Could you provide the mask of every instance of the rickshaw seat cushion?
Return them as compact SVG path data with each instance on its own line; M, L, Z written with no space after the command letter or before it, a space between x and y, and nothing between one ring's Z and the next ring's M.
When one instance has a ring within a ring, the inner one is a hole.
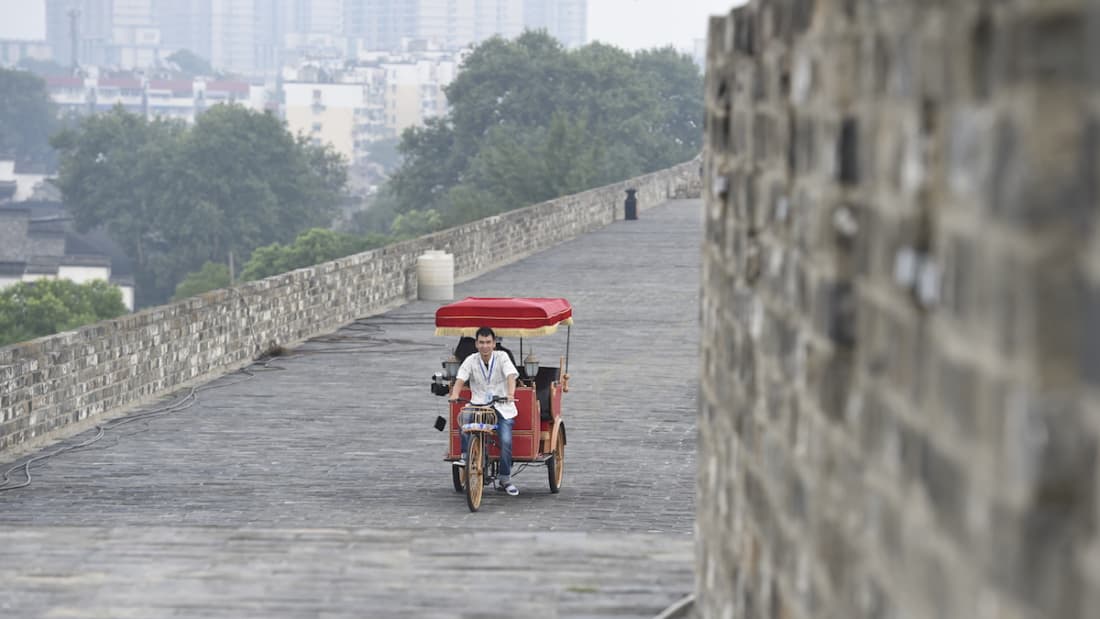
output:
M477 352L475 339L467 336L461 336L453 354L461 364L469 355Z
M555 367L540 367L535 378L536 396L540 404L541 419L547 421L552 419L551 408L551 384L558 380L560 368Z

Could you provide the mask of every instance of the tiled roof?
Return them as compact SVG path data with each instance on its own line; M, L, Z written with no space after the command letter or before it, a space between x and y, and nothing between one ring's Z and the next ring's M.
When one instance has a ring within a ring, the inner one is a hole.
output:
M46 76L45 81L48 87L65 88L82 87L84 83L82 78L63 76Z
M124 89L141 89L142 85L141 81L133 78L101 78L97 84L101 87L110 87Z
M58 256L33 256L27 261L25 273L37 275L56 275L62 259Z
M183 97L188 97L193 95L193 82L189 80L150 80L149 85L149 91L170 91L174 96Z
M66 254L60 258L60 266L81 266L104 267L110 267L111 261L109 257L103 255L73 254Z
M25 271L26 267L26 263L21 261L0 261L0 275L11 276L21 276Z
M228 92L238 94L243 94L247 95L249 92L249 85L244 82L222 81L212 81L207 83L206 87L206 91L223 92Z

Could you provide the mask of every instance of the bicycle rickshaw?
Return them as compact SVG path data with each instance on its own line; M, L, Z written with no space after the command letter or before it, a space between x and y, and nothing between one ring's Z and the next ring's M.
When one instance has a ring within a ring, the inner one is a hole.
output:
M518 466L517 472L530 465L546 466L550 493L559 493L563 481L566 432L562 417L562 394L568 391L568 356L572 307L565 298L482 298L470 297L438 308L435 317L436 335L461 337L453 354L443 362L443 371L433 375L432 393L446 397L454 383L459 366L468 354L475 354L472 343L476 330L484 325L492 328L499 338L519 338L519 356L513 361L519 373L515 393L515 402L518 412L513 428L513 463ZM454 462L461 458L461 432L471 434L465 467L452 466L452 482L456 492L465 493L469 510L477 511L480 506L484 486L496 478L499 450L495 440L496 414L491 403L469 403L470 392L467 386L459 396L463 402L449 402L448 417L437 420L437 429L449 428L445 461ZM540 363L529 344L525 351L525 339L553 335L562 324L566 326L564 349L557 367ZM502 347L498 341L498 347L513 355L513 351Z

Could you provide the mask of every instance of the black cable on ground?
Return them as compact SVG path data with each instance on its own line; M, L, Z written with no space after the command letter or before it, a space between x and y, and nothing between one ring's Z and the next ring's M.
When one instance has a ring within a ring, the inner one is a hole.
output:
M11 467L0 476L0 492L24 488L31 484L31 464L42 461L64 453L86 448L94 444L104 437L107 431L128 424L188 409L198 403L197 394L204 391L236 385L251 379L255 375L246 368L238 371L248 377L243 380L220 384L189 388L188 393L175 402L167 406L106 422L95 426L96 435L85 441L77 444L64 446L51 452L30 458L22 463ZM22 467L25 480L17 484L11 484L10 474Z

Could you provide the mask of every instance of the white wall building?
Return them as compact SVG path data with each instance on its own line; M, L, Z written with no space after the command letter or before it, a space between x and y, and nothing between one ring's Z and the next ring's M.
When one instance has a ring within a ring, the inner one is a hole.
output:
M430 118L446 114L448 107L443 88L455 78L459 64L459 56L444 53L422 54L389 54L375 53L358 66L346 70L333 67L310 66L294 71L285 71L287 79L283 82L285 118L290 132L308 135L314 142L331 144L353 163L363 160L371 142L381 139L398 137L403 130L412 126L421 126ZM330 76L326 82L315 77L323 72Z
M256 111L263 111L266 106L267 93L264 86L235 81L210 80L203 78L191 80L172 80L150 79L135 75L124 77L100 78L93 73L92 77L83 78L50 76L45 79L51 98L61 109L62 114L83 115L108 111L116 105L120 105L129 112L148 118L170 118L193 122L205 110L220 103L234 103Z
M112 259L105 254L76 253L69 250L84 246L73 236L68 219L59 209L60 205L46 206L45 210L17 203L0 205L0 289L22 281L34 281L44 279L69 279L79 284L99 279L112 283L121 289L124 303L131 312L134 306L134 285L131 277L115 277L112 271Z
M7 183L14 184L15 188L10 198L11 202L21 202L31 199L35 191L46 180L47 175L43 173L25 171L17 169L16 162L11 159L0 159L0 183Z
M330 144L350 161L354 161L356 157L355 146L358 111L366 106L364 84L301 82L284 82L283 87L285 102L285 117L288 128L292 133L307 135L314 144Z

